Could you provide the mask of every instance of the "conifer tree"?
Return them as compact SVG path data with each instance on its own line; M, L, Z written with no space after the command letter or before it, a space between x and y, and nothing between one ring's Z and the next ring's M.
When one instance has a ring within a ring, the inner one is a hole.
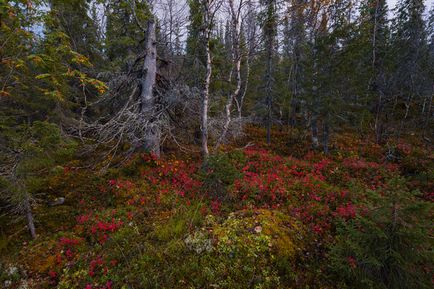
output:
M36 238L36 228L32 208L35 200L34 194L41 190L44 178L52 173L53 166L72 152L73 143L61 134L60 125L64 124L65 111L71 110L71 83L80 83L83 89L90 86L100 92L105 91L105 85L97 80L90 78L84 73L76 68L89 63L86 57L71 49L69 38L61 31L48 28L42 40L30 29L36 25L42 26L40 19L44 19L46 28L53 20L50 13L45 14L37 2L27 6L20 5L20 1L11 1L0 6L1 19L2 47L0 58L4 64L0 69L1 75L8 76L2 80L2 89L0 93L0 198L7 204L8 212L18 216L24 215L32 238Z
M61 31L68 36L73 50L89 58L92 62L97 63L101 60L101 44L97 40L97 25L89 15L90 13L89 0L49 0L50 9L53 15L53 23L49 24L50 29Z
M401 122L395 136L399 137L408 119L412 113L417 113L421 111L422 104L426 98L426 95L432 93L432 88L429 83L433 81L433 76L427 74L427 69L426 65L429 57L426 26L423 17L425 9L424 1L420 0L401 0L398 4L395 18L393 20L393 26L391 44L393 48L391 52L395 58L393 70L394 71L391 85L396 96L395 102L404 108L401 112L396 112L396 119Z
M274 0L261 0L262 10L261 14L262 22L262 28L265 58L265 66L266 66L264 78L264 91L266 110L266 140L269 145L271 142L271 132L273 121L273 101L275 88L274 86L275 60L277 45L277 27L278 23L277 8L277 2Z

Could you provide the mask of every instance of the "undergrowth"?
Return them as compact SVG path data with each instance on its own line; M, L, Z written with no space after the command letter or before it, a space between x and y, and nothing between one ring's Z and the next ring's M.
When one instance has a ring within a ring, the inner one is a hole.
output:
M241 150L229 148L209 158L206 167L192 160L173 157L158 158L147 154L137 155L121 168L110 170L105 176L96 176L92 171L65 166L62 171L49 179L46 185L49 196L66 196L65 204L53 208L41 202L35 209L39 237L30 243L22 232L12 235L18 224L2 227L0 243L2 254L0 281L12 289L26 282L32 288L307 288L430 288L432 272L432 229L433 158L427 150L405 143L395 145L394 158L386 158L390 148L354 143L354 139L342 135L342 146L336 144L330 155L301 150L292 156L283 153L286 142L280 142L281 148L258 144ZM415 165L423 157L423 165Z

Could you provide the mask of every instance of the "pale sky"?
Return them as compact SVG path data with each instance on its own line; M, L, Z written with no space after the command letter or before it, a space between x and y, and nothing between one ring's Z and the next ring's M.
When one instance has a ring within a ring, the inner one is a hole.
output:
M427 9L428 12L429 10L433 5L434 7L434 0L425 0L424 2ZM389 9L391 9L395 8L396 2L397 4L398 0L387 0Z
M387 0L389 8L389 9L393 9L395 6L398 0Z

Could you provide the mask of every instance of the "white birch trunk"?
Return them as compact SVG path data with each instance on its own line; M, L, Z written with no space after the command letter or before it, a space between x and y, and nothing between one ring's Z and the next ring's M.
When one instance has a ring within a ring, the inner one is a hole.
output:
M204 158L207 158L209 154L208 145L208 119L209 97L209 89L212 71L212 64L210 51L210 47L209 38L206 41L206 54L207 58L206 67L206 74L203 92L202 111L202 120L201 124L202 140L202 151Z
M210 6L211 4L209 0L203 0L204 18L204 31L203 31L205 39L206 66L206 74L203 87L202 96L201 126L202 152L205 162L209 155L208 142L208 121L209 99L209 90L212 72L212 61L210 48L211 26L211 15Z
M216 151L223 141L224 141L230 126L232 119L232 108L234 101L238 96L240 92L241 88L241 64L240 41L240 36L241 32L240 21L241 9L243 4L242 0L240 2L237 10L235 9L234 4L234 0L229 0L230 11L231 15L232 42L232 56L234 63L234 68L233 70L235 73L236 86L233 92L229 94L225 108L225 120L222 132L215 146Z

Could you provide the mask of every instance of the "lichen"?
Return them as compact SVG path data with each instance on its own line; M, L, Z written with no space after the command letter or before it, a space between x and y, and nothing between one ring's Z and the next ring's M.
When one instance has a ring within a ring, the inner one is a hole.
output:
M206 233L202 231L195 231L194 233L190 234L185 238L184 242L188 249L194 251L198 254L200 254L203 252L211 252L213 248L212 241Z

